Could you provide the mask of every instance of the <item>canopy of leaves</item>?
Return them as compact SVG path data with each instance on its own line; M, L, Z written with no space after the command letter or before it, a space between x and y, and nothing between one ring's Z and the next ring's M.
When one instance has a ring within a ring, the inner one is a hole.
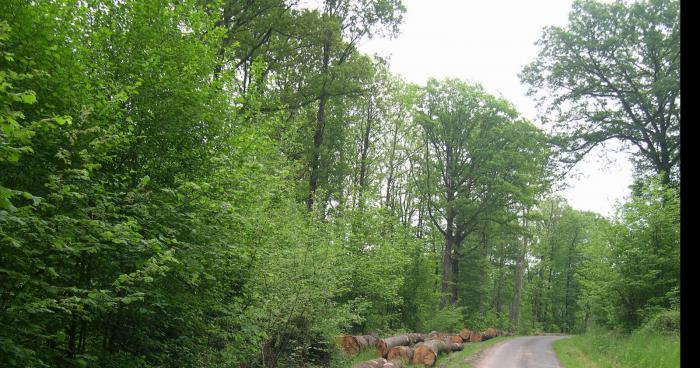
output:
M537 97L541 106L546 107L545 118L551 120L566 162L576 162L596 146L611 139L619 140L640 154L636 162L639 173L664 174L664 183L679 182L680 148L680 8L678 0L651 0L632 2L619 0L611 3L603 3L590 0L575 1L567 26L547 27L538 43L540 51L536 60L524 68L520 79L529 86L529 93Z

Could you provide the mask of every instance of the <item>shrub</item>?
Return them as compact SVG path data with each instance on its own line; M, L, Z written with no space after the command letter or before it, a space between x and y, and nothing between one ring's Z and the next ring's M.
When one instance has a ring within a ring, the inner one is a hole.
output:
M658 313L651 317L643 326L640 330L646 332L655 332L670 335L676 335L680 334L680 322L681 318L679 309L672 309L668 310L665 310Z
M444 309L434 312L434 314L421 324L421 330L428 331L448 332L449 331L458 331L464 327L464 323L462 318L463 312L462 307L449 306Z

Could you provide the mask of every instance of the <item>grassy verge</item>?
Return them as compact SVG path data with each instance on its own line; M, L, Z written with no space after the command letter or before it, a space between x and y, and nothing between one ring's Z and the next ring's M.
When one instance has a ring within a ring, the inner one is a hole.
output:
M644 333L636 333L627 336L611 333L595 333L575 336L557 341L552 345L562 365L566 368L628 368L636 367L673 368L680 367L680 338L676 336L666 336L658 334Z

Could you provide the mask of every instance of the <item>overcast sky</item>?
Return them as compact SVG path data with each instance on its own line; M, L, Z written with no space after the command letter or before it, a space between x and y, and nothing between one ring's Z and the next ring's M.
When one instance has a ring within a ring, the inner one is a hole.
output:
M538 112L532 99L526 95L526 87L520 84L518 74L524 65L532 61L537 53L536 43L544 26L566 24L572 0L403 0L407 9L400 35L394 39L376 39L364 41L359 48L364 52L390 58L391 70L412 82L424 84L428 78L454 77L480 83L492 94L501 95L516 105L522 115L539 125ZM594 211L606 215L612 215L615 203L627 196L632 179L632 169L627 156L620 154L610 154L607 161L591 156L578 165L578 174L566 182L571 187L559 193L576 209Z

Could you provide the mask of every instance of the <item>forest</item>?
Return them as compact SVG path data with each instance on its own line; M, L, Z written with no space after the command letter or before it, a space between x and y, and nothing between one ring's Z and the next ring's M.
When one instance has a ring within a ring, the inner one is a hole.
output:
M0 0L0 367L341 367L344 363L335 341L338 334L382 334L496 328L523 334L543 332L582 333L593 327L630 332L653 323L675 324L680 318L680 6L678 0L574 1L567 25L544 28L536 57L519 76L548 118L543 127L525 119L511 102L487 92L486 86L457 79L430 79L424 86L411 83L390 71L387 60L359 52L359 41L374 37L392 38L398 36L406 9L400 0L324 0L313 6L296 0ZM554 190L571 168L593 149L615 139L634 155L635 180L629 197L611 217L575 209Z

